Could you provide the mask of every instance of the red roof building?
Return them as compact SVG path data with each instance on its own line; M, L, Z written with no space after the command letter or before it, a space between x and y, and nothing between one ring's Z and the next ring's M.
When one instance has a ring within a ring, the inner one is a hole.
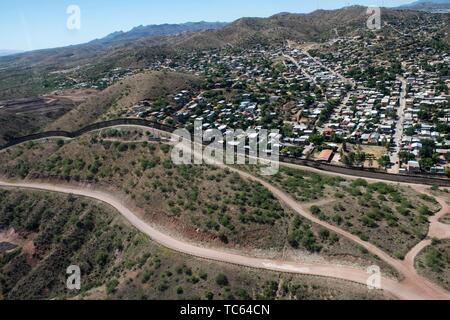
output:
M319 161L330 162L332 158L334 152L333 150L329 150L327 149L322 151L319 156Z

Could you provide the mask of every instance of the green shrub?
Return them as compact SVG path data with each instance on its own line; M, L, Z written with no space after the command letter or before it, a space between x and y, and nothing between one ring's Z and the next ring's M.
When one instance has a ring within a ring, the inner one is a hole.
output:
M222 273L221 273L217 275L216 280L216 284L222 287L230 285L228 279L226 275Z
M115 292L118 285L119 285L119 281L117 279L113 279L107 283L106 290L109 295Z
M312 214L317 215L319 215L321 213L321 209L317 206L316 207L315 205L310 208Z
M205 298L210 301L214 299L214 294L212 292L208 292L205 294Z

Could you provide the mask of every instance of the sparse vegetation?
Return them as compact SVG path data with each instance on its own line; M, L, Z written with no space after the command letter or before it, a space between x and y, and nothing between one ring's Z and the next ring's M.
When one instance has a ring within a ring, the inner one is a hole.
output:
M444 240L440 241L438 240L434 240L432 245L428 247L417 257L416 262L416 267L422 275L441 285L448 290L450 290L450 240Z
M363 240L373 243L392 255L401 259L411 248L425 237L428 231L428 217L440 209L438 202L433 197L417 193L410 189L385 183L369 183L363 179L357 179L352 181L337 177L322 175L291 168L280 168L280 172L274 176L264 178L290 194L296 199L309 205L306 209L319 218L342 228L358 236ZM257 168L246 167L240 167L258 174ZM319 206L313 203L324 201Z
M327 299L331 296L335 299L377 299L384 298L380 293L367 291L365 287L341 281L281 274L252 270L223 264L202 261L179 254L158 246L133 228L107 206L84 198L36 191L30 192L0 190L0 233L14 229L17 235L17 247L0 253L0 299L63 299L67 298L92 299L230 299L228 298L247 300L263 298L276 299L267 292L267 284L283 280L284 286L283 293L276 298L287 299L307 298L312 299ZM72 264L80 265L82 273L82 286L80 292L66 290L66 267Z

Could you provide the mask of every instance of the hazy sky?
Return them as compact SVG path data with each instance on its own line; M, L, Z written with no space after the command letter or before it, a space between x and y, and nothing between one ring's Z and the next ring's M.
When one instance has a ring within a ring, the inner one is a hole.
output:
M228 22L244 16L265 17L281 12L289 12L304 13L313 11L319 8L324 9L334 9L353 4L387 6L395 6L412 2L413 0L246 0L77 0L0 0L0 49L31 50L83 43L94 39L103 37L112 32L121 30L127 31L136 26L141 25L169 23L178 23L192 21L223 21ZM69 5L77 5L81 11L81 30L70 30L66 27L69 16L66 11Z

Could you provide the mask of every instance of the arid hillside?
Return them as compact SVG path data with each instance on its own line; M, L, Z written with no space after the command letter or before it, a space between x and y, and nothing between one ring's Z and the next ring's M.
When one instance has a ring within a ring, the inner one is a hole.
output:
M125 79L90 98L87 101L47 126L46 130L58 130L73 131L101 119L109 112L115 116L120 116L122 112L136 104L140 101L148 99L152 100L169 94L173 94L181 90L188 89L197 88L201 86L202 82L201 78L187 74L164 72L143 72Z
M0 145L8 141L9 139L33 133L43 128L77 106L79 103L65 99L52 99L38 97L40 98L23 99L8 101L0 101Z
M299 276L259 271L218 263L209 262L178 254L156 244L130 226L126 221L107 205L80 197L33 191L8 190L0 190L0 300L23 299L200 299L237 299L241 300L262 299L382 299L389 298L362 286L342 281L305 276ZM66 270L69 265L78 265L81 270L81 291L71 291L66 288Z

